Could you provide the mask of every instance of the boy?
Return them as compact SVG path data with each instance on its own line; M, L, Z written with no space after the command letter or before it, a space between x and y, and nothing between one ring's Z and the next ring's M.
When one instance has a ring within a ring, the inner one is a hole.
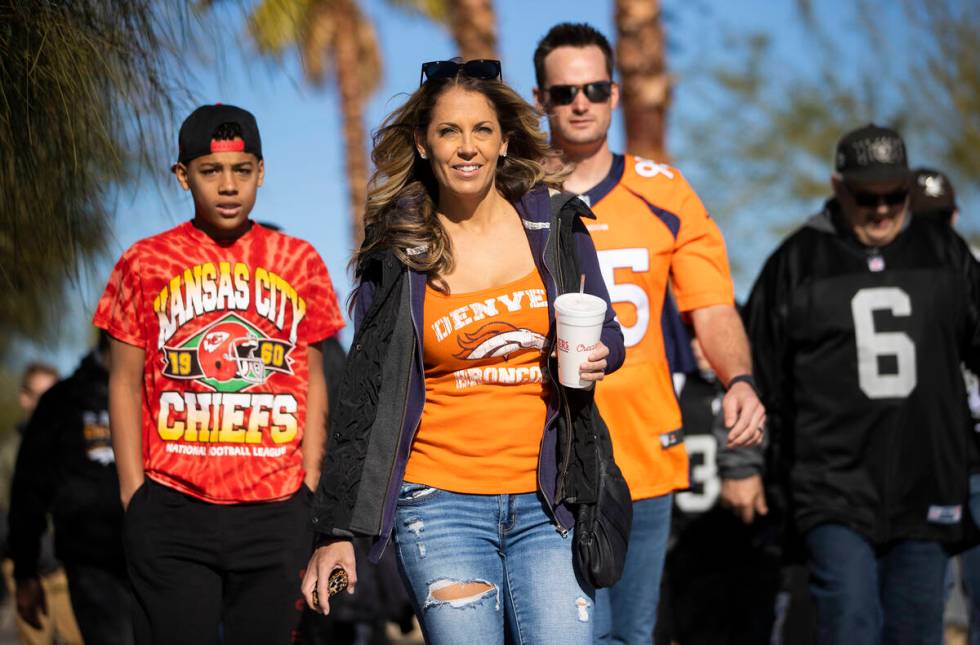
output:
M225 643L287 643L298 618L296 606L301 571L313 542L307 520L309 499L316 486L324 440L326 399L320 344L344 325L323 260L308 243L270 230L248 219L265 171L255 117L238 107L217 104L199 107L181 124L178 159L173 169L182 188L191 192L196 210L193 220L136 243L117 261L93 321L111 335L110 418L125 517L124 538L130 576L142 611L137 621L138 642L214 644L221 623Z

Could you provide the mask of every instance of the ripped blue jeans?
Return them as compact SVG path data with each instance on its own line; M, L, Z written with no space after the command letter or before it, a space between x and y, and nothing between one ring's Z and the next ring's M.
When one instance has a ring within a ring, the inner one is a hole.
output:
M537 494L478 495L454 493L417 484L404 484L398 502L394 534L400 570L409 588L427 642L436 645L504 644L506 629L512 643L532 645L592 645L594 591L578 580L573 570L571 533L563 537L549 518Z

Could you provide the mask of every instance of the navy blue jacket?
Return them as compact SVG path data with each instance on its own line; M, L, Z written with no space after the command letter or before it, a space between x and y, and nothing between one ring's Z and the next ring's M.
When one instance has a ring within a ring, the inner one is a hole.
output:
M365 535L377 538L371 557L379 558L390 538L398 494L425 400L425 390L421 325L427 275L404 267L390 251L375 259L375 268L363 269L355 310L355 334L340 393L339 410L330 423L327 453L313 509L313 526L322 538ZM607 374L619 369L625 357L624 341L600 271L593 242L579 216L593 217L587 206L578 199L568 200L559 218L553 217L549 190L539 185L514 204L523 222L536 265L546 289L549 303L550 340L555 326L553 301L559 295L558 276L563 269L551 264L578 262L578 270L585 274L585 292L604 298L609 307L600 340L609 348ZM559 529L566 530L574 524L568 485L560 491L559 455L563 449L558 443L559 387L552 387L539 457L538 484Z

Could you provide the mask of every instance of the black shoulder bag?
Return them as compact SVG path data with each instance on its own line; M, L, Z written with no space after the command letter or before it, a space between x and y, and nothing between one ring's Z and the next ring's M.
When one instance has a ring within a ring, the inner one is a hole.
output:
M596 588L610 587L618 581L623 572L631 527L633 506L628 486L614 459L609 431L594 402L594 390L569 389L555 383L560 389L566 416L566 432L571 432L582 469L579 486L566 486L567 500L575 504L576 520L573 537L574 564L580 576ZM579 282L579 264L571 231L575 218L579 216L593 217L586 205L573 194L553 192L551 196L552 222L560 242L553 247L556 256L563 255L562 246L567 245L564 261L555 256L552 266L561 267L557 278L559 294L575 290Z

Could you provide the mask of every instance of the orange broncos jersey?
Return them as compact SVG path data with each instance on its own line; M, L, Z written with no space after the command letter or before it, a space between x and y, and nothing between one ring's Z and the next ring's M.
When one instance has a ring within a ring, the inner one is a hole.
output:
M424 484L448 491L471 494L518 494L536 491L538 455L547 416L547 391L540 366L542 352L549 330L548 300L541 276L535 268L528 275L511 283L474 292L443 294L427 286L425 297L423 347L426 396L422 416L404 476L405 481Z
M665 303L670 286L681 312L735 301L724 241L720 232L691 187L676 168L637 157L616 155L610 172L604 180L582 196L597 216L597 221L587 223L598 253L601 270L625 337L626 361L620 370L607 376L597 389L596 400L611 432L616 460L628 482L634 500L645 499L688 487L688 459L683 443L681 416L667 359L662 321L665 315Z

